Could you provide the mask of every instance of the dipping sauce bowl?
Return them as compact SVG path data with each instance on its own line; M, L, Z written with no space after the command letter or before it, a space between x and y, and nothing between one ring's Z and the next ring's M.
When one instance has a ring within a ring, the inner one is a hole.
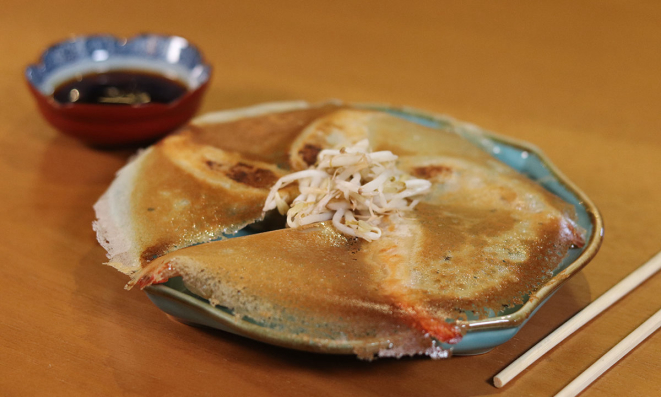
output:
M95 146L109 147L147 143L157 139L187 122L197 111L211 76L211 66L205 63L199 50L182 37L151 34L144 34L128 39L123 39L108 35L81 36L55 44L43 52L39 63L27 66L25 73L29 88L36 100L38 108L46 119L61 132Z

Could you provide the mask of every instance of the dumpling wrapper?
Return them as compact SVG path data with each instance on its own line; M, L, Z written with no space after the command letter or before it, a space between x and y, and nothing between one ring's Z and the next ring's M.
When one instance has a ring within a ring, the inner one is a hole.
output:
M97 218L94 224L98 240L107 251L111 265L128 275L138 271L151 260L168 252L230 235L263 217L261 209L271 186L282 176L288 173L288 148L292 141L309 122L322 115L336 110L337 106L331 104L315 107L295 103L284 107L277 104L225 112L210 120L202 119L139 153L130 163L120 170L109 188L94 206ZM296 193L296 186L289 189L293 198Z

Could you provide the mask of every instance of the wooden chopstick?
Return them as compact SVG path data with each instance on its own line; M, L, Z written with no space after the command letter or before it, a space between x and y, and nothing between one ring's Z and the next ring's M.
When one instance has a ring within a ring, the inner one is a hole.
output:
M659 310L635 330L576 378L558 393L555 397L572 397L577 395L581 392L608 369L644 340L661 327L661 310Z
M571 334L639 285L661 269L661 251L651 259L598 298L520 357L493 378L494 385L499 388L505 385L525 369Z

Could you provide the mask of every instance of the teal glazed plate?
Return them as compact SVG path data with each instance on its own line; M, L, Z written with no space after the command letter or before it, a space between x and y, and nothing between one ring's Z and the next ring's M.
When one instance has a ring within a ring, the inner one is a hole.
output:
M597 253L603 237L603 220L598 210L588 197L561 173L540 150L530 144L483 130L471 124L458 121L446 116L429 114L415 109L363 104L356 107L383 111L429 127L456 132L490 153L496 158L533 180L575 207L579 225L586 230L586 244L581 248L573 248L553 272L553 277L532 294L524 298L524 303L482 319L468 315L468 320L461 320L456 323L465 329L467 333L457 345L442 345L456 355L471 355L484 353L511 339L564 282L583 268ZM187 290L179 276L163 284L150 286L144 289L152 302L164 312L184 323L207 326L229 332L263 342L292 349L331 354L355 354L356 348L367 347L339 340L312 341L294 334L285 334L260 325L248 319L235 316L230 309L218 306L212 306L204 299ZM238 232L233 238L244 236L248 232Z

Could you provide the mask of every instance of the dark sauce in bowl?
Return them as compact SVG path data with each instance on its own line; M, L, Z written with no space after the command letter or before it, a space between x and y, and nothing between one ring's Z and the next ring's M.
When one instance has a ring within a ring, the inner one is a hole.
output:
M65 82L56 87L52 97L58 102L64 104L92 104L115 105L139 105L153 103L168 104L180 98L188 91L188 87L181 82L160 74L141 71L121 70L89 74Z

